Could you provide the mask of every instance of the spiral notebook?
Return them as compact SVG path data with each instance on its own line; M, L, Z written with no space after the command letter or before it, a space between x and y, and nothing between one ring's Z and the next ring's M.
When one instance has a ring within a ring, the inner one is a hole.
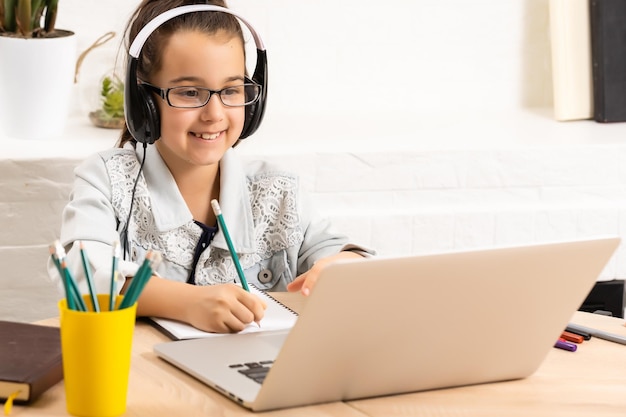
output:
M246 333L263 332L290 329L296 322L298 315L296 313L264 291L251 284L249 284L250 292L262 298L267 304L264 317L260 323L260 328L255 322L249 325L239 333ZM150 317L149 320L157 328L174 340L183 340L222 336L218 333L205 332L185 323L173 320L155 317Z

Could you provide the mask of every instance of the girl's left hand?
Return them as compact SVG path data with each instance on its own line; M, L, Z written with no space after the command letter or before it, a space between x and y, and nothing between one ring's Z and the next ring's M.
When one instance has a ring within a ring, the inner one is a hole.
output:
M309 295L317 280L321 271L325 266L338 260L345 259L361 258L362 256L357 253L348 251L344 251L334 255L317 260L313 266L313 267L306 272L300 275L293 281L287 285L287 290L291 292L300 291L305 296Z

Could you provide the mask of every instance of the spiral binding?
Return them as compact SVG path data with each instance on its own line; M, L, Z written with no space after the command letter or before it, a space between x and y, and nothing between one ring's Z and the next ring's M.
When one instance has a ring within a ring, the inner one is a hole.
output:
M267 292L264 290L251 283L252 284L248 284L253 287L265 296L270 299L271 299L279 305L281 306L295 315L298 316L298 313L280 301L275 298Z

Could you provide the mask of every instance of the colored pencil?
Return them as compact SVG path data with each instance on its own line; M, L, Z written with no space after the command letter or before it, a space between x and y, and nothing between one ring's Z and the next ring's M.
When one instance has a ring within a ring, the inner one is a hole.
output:
M213 199L211 203L214 213L216 216L220 227L224 235L231 257L235 266L242 286L246 291L250 291L242 268L237 254L227 228L221 212L221 209L217 200Z
M62 268L58 257L56 251L56 244L49 245L50 256L54 263L61 278L66 296L66 300L67 308L71 310L76 310L73 296L71 292L69 282Z
M142 265L133 279L125 294L119 309L129 307L136 303L146 285L152 277L155 271L162 259L162 257L160 253L153 251L149 251L146 256Z
M118 274L117 267L118 269L118 262L120 255L120 244L118 240L115 240L112 245L112 265L110 286L109 311L114 311L116 293L117 295L116 282Z
M60 276L63 284L66 295L68 309L85 311L86 307L83 301L77 285L75 281L69 272L65 260L65 251L58 240L52 243L49 247L50 254Z
M65 259L63 259L60 264L63 275L62 276L66 281L70 289L70 293L72 302L76 308L75 309L82 311L87 311L87 309L83 299L76 283L70 272Z
M100 312L99 304L97 298L95 287L94 285L90 267L88 262L86 253L83 242L81 240L80 245L80 251L82 263L86 279L88 286L93 308L95 312Z

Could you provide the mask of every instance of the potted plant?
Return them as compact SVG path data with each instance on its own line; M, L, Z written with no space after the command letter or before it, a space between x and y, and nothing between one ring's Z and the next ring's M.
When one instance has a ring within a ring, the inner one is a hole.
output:
M104 76L101 82L101 88L99 94L99 99L100 107L96 110L89 113L89 117L92 123L96 126L106 128L112 128L121 129L124 125L124 84L120 77L114 74Z
M58 5L58 0L3 0L0 4L1 27L2 32L26 38L37 37L58 36L55 27Z
M0 54L2 61L0 69L0 130L3 136L19 138L46 138L60 135L64 128L68 115L74 77L76 54L76 40L73 31L55 28L59 0L0 0Z

